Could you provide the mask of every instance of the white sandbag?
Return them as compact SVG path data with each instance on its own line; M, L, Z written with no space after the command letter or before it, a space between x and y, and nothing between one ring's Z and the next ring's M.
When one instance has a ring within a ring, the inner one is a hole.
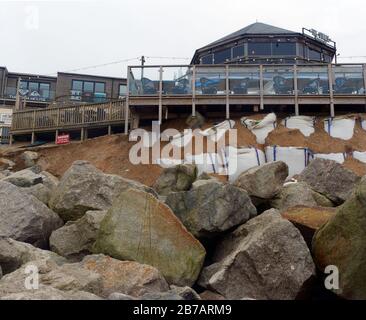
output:
M222 150L222 158L225 159L224 164L226 168L226 173L229 177L229 181L233 182L244 172L251 168L265 164L266 161L264 151L254 148L239 148L239 149L229 146Z
M169 168L174 167L176 166L184 163L184 161L180 159L171 159L167 158L165 159L161 158L156 160L156 164L162 167L163 168Z
M272 113L267 115L264 119L260 120L255 120L243 117L242 119L241 117L241 123L256 135L257 141L257 143L262 144L264 144L268 134L276 128L276 121L277 119L276 114Z
M189 130L187 131L173 136L170 142L174 147L181 148L187 146L192 140L193 134L191 130Z
M294 175L299 174L306 168L309 162L311 156L311 152L308 148L294 147L286 147L270 146L266 147L265 151L267 162L282 161L288 165L289 169L289 174L288 179L293 177Z
M354 151L353 154L353 158L358 160L364 163L366 163L366 152L364 152Z
M356 120L355 119L345 118L329 118L325 120L324 121L324 128L327 133L331 136L335 138L339 138L343 140L349 140L353 137L355 124Z
M315 128L314 127L315 123L315 119L314 117L306 116L292 116L294 117L289 117L283 120L282 123L286 128L293 129L299 129L304 136L308 137L315 132Z
M223 173L224 169L224 167L222 159L218 154L214 153L203 153L205 154L193 155L187 154L185 157L185 163L191 164L195 164L197 166L198 174L199 175L203 173L203 172L210 173Z
M345 160L345 154L341 153L331 153L329 154L315 154L313 155L314 159L320 158L323 159L332 160L337 162L341 164L343 164Z
M158 140L159 138L159 134L152 132L136 130L132 130L129 136L129 141L136 142L137 142L139 137L141 137L141 142L142 140L143 147L147 148L151 148Z
M366 130L366 120L361 119L363 120L361 120L361 125L362 129Z
M235 121L231 120L225 120L225 121L218 124L214 126L200 132L201 135L204 136L209 137L212 139L216 139L216 141L220 140L228 130L233 129L235 125Z

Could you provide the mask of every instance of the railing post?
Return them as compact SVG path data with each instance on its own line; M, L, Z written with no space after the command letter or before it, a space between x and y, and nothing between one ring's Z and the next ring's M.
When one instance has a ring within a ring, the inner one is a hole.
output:
M364 87L365 103L365 110L366 108L366 64L363 64L363 71Z
M193 65L192 70L192 116L195 117L196 115L196 67L197 66Z
M125 120L125 135L128 135L129 116L129 104L130 86L130 77L131 69L132 68L128 67L127 74L127 82L126 91L125 110L124 114ZM123 104L122 107L123 109Z
M260 109L263 110L264 110L264 91L263 74L263 65L260 65Z
M162 123L162 101L163 85L162 80L163 82L163 68L164 67L160 66L159 71L159 124L161 127Z
M298 95L298 91L297 74L297 65L294 65L294 87L295 103L295 115L298 116L299 116L299 110Z
M335 117L334 102L333 82L333 73L332 64L329 64L328 67L328 71L329 85L330 103L330 113L332 118Z
M226 120L229 120L230 118L230 100L229 102L230 96L230 92L229 75L229 65L226 65L225 76L226 74Z
M34 129L35 131L36 117L36 110L34 110L33 113L33 118L32 129L31 140L31 144L34 144L35 140L35 133Z

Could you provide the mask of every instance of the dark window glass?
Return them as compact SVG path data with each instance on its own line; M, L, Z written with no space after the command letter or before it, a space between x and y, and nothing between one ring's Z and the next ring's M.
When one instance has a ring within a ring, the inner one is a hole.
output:
M309 49L309 59L312 60L321 61L321 53L315 50Z
M77 91L82 91L83 89L83 83L82 81L74 80L72 82L72 90Z
M245 56L244 55L244 45L238 45L240 46L233 47L233 59L237 58Z
M272 54L274 55L291 56L295 56L296 54L296 44L294 43L284 43L278 42L272 44Z
M25 90L26 90L28 86L28 82L26 81L20 81L20 89Z
M49 98L50 96L50 84L44 83L40 83L39 87L40 89L39 88L39 92L41 96L41 97L45 98Z
M227 49L214 53L214 60L215 64L225 63L227 60L231 60L231 48L229 49Z
M84 84L84 90L82 91L87 92L94 92L94 84L93 82L89 82L85 81Z
M122 96L126 95L127 91L127 86L125 84L121 84L119 87L119 95Z
M330 55L326 54L324 54L324 61L329 63L332 62L332 57Z
M248 43L248 50L249 56L270 56L271 54L271 43Z
M105 93L105 83L96 82L95 85L95 93Z
M203 57L202 56L201 63L202 64L212 64L213 62L213 55L211 54Z
M29 84L28 88L30 92L31 93L35 91L36 92L38 92L39 88L39 84L36 82L29 82Z

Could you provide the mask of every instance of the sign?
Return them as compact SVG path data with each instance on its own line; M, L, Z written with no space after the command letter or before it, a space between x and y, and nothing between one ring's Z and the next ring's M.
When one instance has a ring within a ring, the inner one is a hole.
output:
M58 135L56 140L56 144L58 145L67 144L70 142L70 135L68 134L60 134L62 135Z
M310 29L303 28L304 35L306 30L314 39L318 40L327 44L332 43L333 43L335 47L335 42L327 35L314 29Z

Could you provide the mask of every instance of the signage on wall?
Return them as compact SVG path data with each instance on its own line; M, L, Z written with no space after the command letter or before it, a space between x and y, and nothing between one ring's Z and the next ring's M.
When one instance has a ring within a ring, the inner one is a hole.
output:
M303 34L308 35L314 38L315 39L320 41L326 44L333 44L334 47L336 47L336 43L327 35L314 29L309 29L303 28Z
M60 134L62 135L58 135L56 140L56 144L59 145L68 144L70 141L70 135L68 134Z

